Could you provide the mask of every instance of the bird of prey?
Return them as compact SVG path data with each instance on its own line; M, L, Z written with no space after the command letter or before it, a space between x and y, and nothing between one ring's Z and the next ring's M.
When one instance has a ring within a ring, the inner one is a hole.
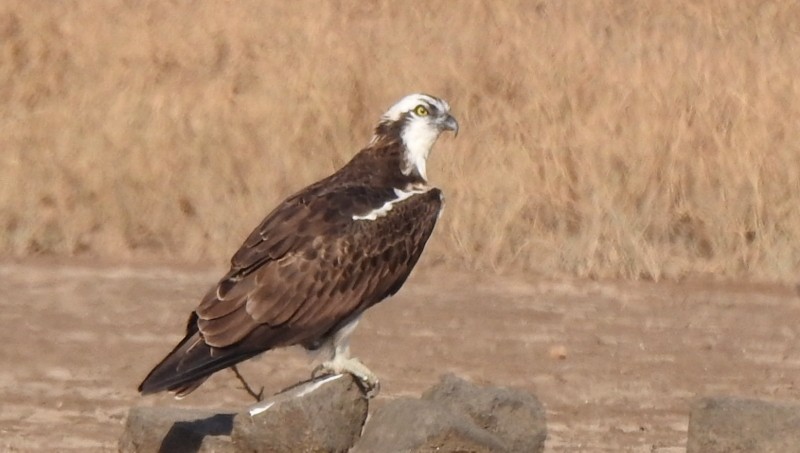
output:
M458 125L446 101L426 94L412 94L403 98L382 115L370 143L336 172L286 198L254 229L231 259L231 269L205 296L189 317L184 338L149 374L138 388L143 395L168 390L180 398L192 392L212 374L272 349L296 345L325 354L321 369L331 373L351 373L367 390L378 389L378 378L356 358L350 357L348 339L365 310L398 292L417 262L441 212L443 201L442 191L429 185L425 163L433 145L443 131L458 132Z

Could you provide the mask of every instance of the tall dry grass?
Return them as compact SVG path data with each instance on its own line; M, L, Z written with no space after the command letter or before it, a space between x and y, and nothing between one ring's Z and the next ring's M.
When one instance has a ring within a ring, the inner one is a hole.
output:
M7 0L0 4L0 252L7 255L52 254L223 261L278 199L337 168L368 140L373 123L384 109L405 93L421 90L448 98L463 127L460 137L440 139L429 166L430 177L447 193L448 206L424 260L486 270L659 278L701 273L772 280L792 280L800 269L800 8L796 2L673 1L669 2L566 1L450 2L81 1Z

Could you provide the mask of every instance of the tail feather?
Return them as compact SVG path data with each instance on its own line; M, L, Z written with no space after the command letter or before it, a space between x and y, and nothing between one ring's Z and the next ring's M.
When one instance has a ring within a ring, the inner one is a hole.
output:
M174 392L174 397L177 399L182 399L188 395L196 389L205 382L208 377L204 377L188 383L184 386L179 388L175 388L169 391Z
M198 387L213 373L247 359L257 354L253 352L238 350L213 349L205 343L198 332L194 332L187 335L148 375L139 386L138 390L144 395L164 391L174 392L179 397L186 396Z

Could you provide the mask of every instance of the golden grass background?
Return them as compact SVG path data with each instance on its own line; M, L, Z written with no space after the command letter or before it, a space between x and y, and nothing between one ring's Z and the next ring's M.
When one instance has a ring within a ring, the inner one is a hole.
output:
M447 208L423 261L489 271L519 271L601 277L664 278L711 274L724 277L792 281L800 269L800 6L795 2L677 1L665 2L581 1L320 2L244 1L58 1L5 0L0 5L0 253L9 257L43 254L223 262L279 199L337 168L368 141L376 119L389 105L408 92L423 91L448 99L463 128L458 138L440 138L428 167L432 182L446 190Z

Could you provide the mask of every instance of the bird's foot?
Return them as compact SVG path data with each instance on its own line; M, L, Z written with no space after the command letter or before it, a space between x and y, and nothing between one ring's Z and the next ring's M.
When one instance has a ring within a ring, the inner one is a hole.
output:
M312 378L316 378L328 374L339 374L348 373L354 377L364 392L367 398L374 398L380 392L380 383L376 375L370 370L357 358L341 358L337 357L332 360L324 362L315 368L312 373Z
M235 365L231 367L231 368L235 375L242 385L243 390L244 390L252 397L258 402L262 401L263 397L264 387L262 386L260 390L256 393L253 389L247 382L241 374Z

